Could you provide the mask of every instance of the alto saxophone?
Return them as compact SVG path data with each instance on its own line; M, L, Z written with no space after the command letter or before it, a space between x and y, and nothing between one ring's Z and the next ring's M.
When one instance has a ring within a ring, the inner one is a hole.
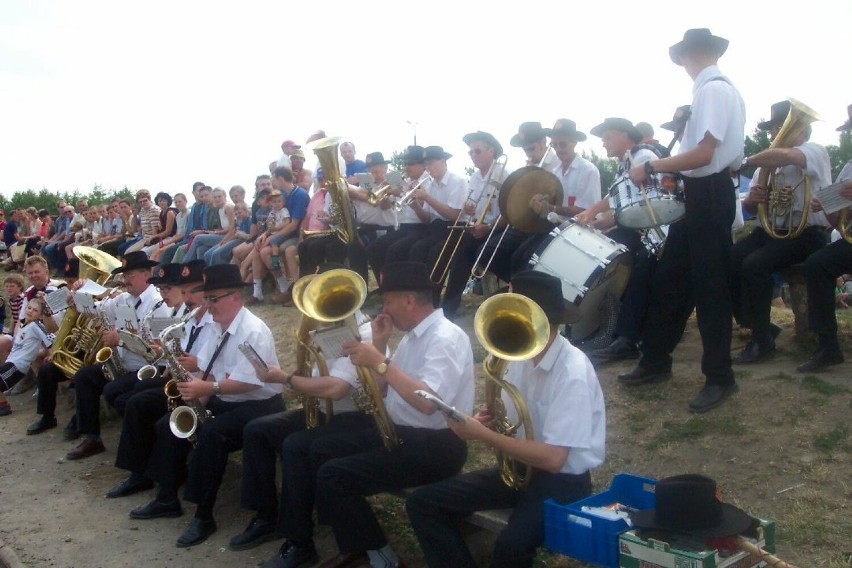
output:
M127 373L117 350L112 347L105 346L98 350L95 356L95 362L102 364L102 371L106 380L112 381ZM102 333L115 327L106 312L99 306L97 306L96 317L100 323L99 328Z

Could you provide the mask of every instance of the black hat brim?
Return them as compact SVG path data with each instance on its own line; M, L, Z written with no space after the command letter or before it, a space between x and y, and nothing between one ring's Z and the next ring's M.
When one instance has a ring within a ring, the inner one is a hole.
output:
M463 142L468 145L476 141L481 141L495 149L495 156L499 156L503 154L503 150L502 146L493 135L486 132L480 132L476 132L467 134L463 137Z
M557 129L546 128L544 129L546 136L550 137L557 136L565 136L573 138L579 142L585 141L587 138L586 134L582 132L577 130Z
M781 126L785 120L769 120L767 121L760 122L757 124L757 128L762 131L767 131L771 130L774 126Z
M838 127L837 127L836 131L848 131L852 130L852 119L848 119L845 123Z
M723 517L721 522L711 527L689 530L676 527L659 525L656 520L656 509L646 509L629 513L634 528L681 534L691 535L702 538L719 538L741 534L747 531L753 522L751 516L735 506L725 503L720 503Z
M639 143L643 139L643 135L637 128L626 123L620 124L616 124L612 122L608 122L604 121L604 122L592 128L589 132L593 135L600 138L608 130L614 130L626 133L631 140L635 143Z
M254 283L236 282L223 282L219 283L203 284L195 287L190 290L191 293L213 291L211 290L228 289L234 289L252 287Z
M159 262L148 259L148 260L138 264L131 266L130 265L117 268L112 271L111 274L115 275L124 273L128 271L142 269L150 269L159 264Z
M716 36L711 35L706 38L695 40L683 40L674 45L669 48L669 54L673 63L680 66L681 64L680 58L687 49L694 46L706 46L712 48L720 58L726 51L729 44L729 40Z

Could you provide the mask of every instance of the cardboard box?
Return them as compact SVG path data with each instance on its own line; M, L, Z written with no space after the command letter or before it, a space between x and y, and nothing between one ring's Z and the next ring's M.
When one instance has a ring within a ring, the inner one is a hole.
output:
M746 552L741 551L731 556L723 558L714 550L695 552L685 551L670 547L668 543L652 539L645 540L639 537L631 530L621 534L619 540L619 568L754 568L766 566L765 562ZM769 552L775 552L775 521L758 519L761 525L760 536L756 542L758 546Z

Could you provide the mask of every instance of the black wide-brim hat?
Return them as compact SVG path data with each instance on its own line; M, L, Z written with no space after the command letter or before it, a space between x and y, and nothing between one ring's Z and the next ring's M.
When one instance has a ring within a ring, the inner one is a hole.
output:
M660 127L666 130L675 132L679 130L680 126L686 123L691 115L691 105L682 105L677 108L671 121L661 124Z
M208 264L202 259L196 259L183 264L182 263L177 285L182 285L201 282L204 282L204 271Z
M703 47L708 48L713 51L720 57L725 53L729 44L729 40L713 35L708 28L700 28L698 29L690 29L685 32L682 40L669 48L669 52L672 62L677 65L681 65L680 58L685 51L694 47Z
M579 142L581 141L585 141L587 137L586 134L576 129L576 124L573 120L561 118L554 123L553 128L545 129L546 135L551 137L558 136L564 136L572 138Z
M151 261L144 251L136 251L124 255L124 256L121 260L121 267L114 269L111 274L115 275L138 269L149 269L160 264L156 261Z
M403 160L404 164L408 165L420 163L423 163L425 158L425 151L422 146L414 145L409 145L406 149L403 155Z
M609 117L604 120L604 122L594 127L590 130L591 134L598 137L602 137L605 131L609 130L613 130L627 133L629 137L634 143L638 143L642 141L643 137L642 133L634 126L632 122L626 119L617 117Z
M157 286L168 285L172 286L177 284L180 277L181 270L183 265L180 263L170 263L161 266L152 277L147 279L147 283Z
M469 133L463 136L464 143L468 145L476 141L481 141L493 148L495 157L497 157L503 154L503 150L502 146L492 134L482 131L477 131L475 132Z
M514 147L524 147L539 141L543 139L547 136L546 129L543 128L540 122L524 122L519 127L518 131L510 140L510 145Z
M222 289L233 289L253 286L253 283L245 283L242 279L238 266L231 264L219 264L211 266L205 268L203 275L203 285L192 288L191 292L208 291Z
M441 146L429 146L424 149L424 161L435 160L447 160L451 158L452 154L445 152Z
M741 534L748 530L752 523L752 518L741 509L720 501L717 496L717 485L713 479L697 474L685 474L662 479L657 484L655 490L656 508L643 510L629 513L634 528L691 535L702 538L718 538Z
M403 262L396 262L385 265L380 275L379 290L381 293L398 291L434 290L437 285L430 279L430 270L424 263L411 261L405 261Z
M365 158L365 162L367 167L391 164L391 160L385 160L382 152L373 152L368 154Z
M765 121L759 122L757 126L759 130L766 131L771 130L773 127L782 125L786 119L791 109L791 104L789 100L785 100L772 104L771 109L771 115L769 120Z
M837 128L836 131L848 131L852 130L852 105L847 106L848 120Z
M541 307L550 323L575 323L581 315L578 308L564 299L562 292L562 285L560 279L550 274L533 270L528 270L516 274L511 280L511 291L529 298Z

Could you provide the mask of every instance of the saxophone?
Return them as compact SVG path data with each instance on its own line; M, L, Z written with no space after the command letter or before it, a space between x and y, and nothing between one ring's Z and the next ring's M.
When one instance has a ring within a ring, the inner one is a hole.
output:
M125 374L126 371L122 361L116 349L108 346L104 346L96 352L95 359L96 363L102 364L102 371L106 380L112 381ZM114 328L113 324L106 312L98 305L96 315L99 325L101 332Z
M179 322L167 327L160 333L159 338L162 345L163 356L172 377L164 387L164 392L168 400L168 408L171 414L169 422L172 433L177 437L187 439L194 444L195 440L195 433L199 423L212 418L212 413L208 410L197 400L186 402L182 405L177 404L181 394L176 386L181 382L189 382L192 378L179 362L177 356L181 351L178 338L172 336L175 331L183 327L185 323L194 317L201 308L197 307L183 316Z

